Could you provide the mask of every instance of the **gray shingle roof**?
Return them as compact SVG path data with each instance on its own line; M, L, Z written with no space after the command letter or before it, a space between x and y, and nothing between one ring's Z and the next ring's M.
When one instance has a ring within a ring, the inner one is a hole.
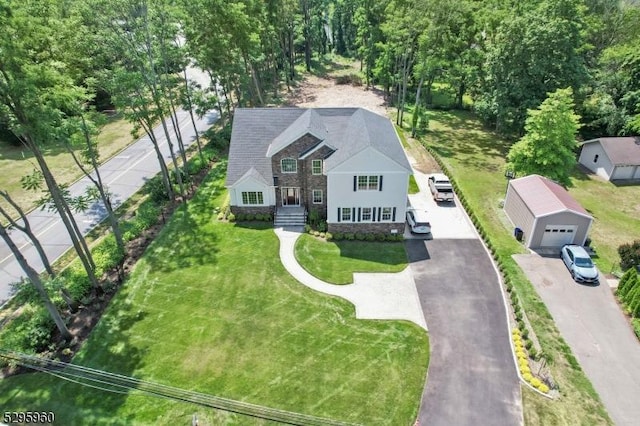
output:
M288 108L253 108L247 109L239 108L235 110L231 139L226 185L231 186L241 178L253 167L265 182L272 182L271 162L269 156L283 148L308 132L337 150L325 160L325 170L330 170L367 147L372 147L408 170L412 170L393 127L387 118L360 108L322 108L310 109Z
M635 137L604 137L583 142L584 144L598 142L600 143L607 155L614 165L620 166L629 165L640 165L640 137Z

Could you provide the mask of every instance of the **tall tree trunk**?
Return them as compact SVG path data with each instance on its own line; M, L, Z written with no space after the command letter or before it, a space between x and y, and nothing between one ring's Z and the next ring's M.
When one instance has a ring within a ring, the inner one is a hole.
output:
M95 265L90 251L67 203L60 192L59 187L48 166L38 146L29 138L24 138L37 161L46 183L57 211L67 230L75 250L88 275L91 283L94 288L99 289L99 284L95 272Z
M419 118L420 100L421 88L423 84L424 80L424 75L421 76L417 89L416 94L415 106L412 119L412 127L411 131L412 137L416 137L416 126Z
M47 310L51 316L55 323L64 340L70 340L72 336L60 314L55 307L46 291L42 282L38 274L29 264L2 225L0 225L0 237L3 239L14 255L17 261L32 283L41 297Z
M0 212L11 225L13 227L21 231L29 238L42 261L46 271L51 277L55 277L55 273L43 248L39 240L33 232L27 217L24 212L10 196L7 191L0 191L0 195L17 211L24 225L21 225L15 220L0 206Z
M89 131L84 115L81 114L82 129L88 154L93 170L95 174L95 178L86 170L75 154L72 148L67 146L69 152L71 153L72 157L85 176L90 179L98 191L104 206L118 247L121 252L125 254L125 248L121 230L116 216L111 203L110 196L104 186L97 159L98 154L91 139Z
M463 109L463 98L464 94L466 91L466 85L464 80L461 80L459 84L457 93L456 98L456 105L458 109Z
M193 104L191 94L191 88L189 85L186 66L183 69L183 76L185 95L185 99L187 103L187 107L192 125L194 130L198 152L201 162L204 163L204 158L202 150L202 144L193 111Z

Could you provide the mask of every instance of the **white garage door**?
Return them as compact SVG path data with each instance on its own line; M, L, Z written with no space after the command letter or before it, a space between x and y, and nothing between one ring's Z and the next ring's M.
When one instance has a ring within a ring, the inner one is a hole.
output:
M541 246L544 247L560 247L566 244L570 244L574 242L574 236L576 233L577 226L573 225L547 225L542 239Z
M633 178L634 173L635 169L635 166L617 166L614 170L614 172L612 178L613 180L622 179L629 179Z

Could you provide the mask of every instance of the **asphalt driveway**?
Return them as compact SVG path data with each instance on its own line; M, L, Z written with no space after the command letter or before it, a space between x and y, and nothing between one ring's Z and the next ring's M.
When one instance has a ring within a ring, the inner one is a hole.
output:
M411 267L430 335L431 355L426 386L422 399L418 421L420 425L518 425L523 423L520 388L510 346L506 312L497 276L487 253L478 239L436 239L428 241L410 240L406 242Z
M571 278L563 262L558 258L545 258L535 254L528 255L515 255L514 258L525 272L550 312L558 328L601 398L611 417L618 426L638 425L640 417L640 345L615 300L611 290L602 278L599 286L577 284Z

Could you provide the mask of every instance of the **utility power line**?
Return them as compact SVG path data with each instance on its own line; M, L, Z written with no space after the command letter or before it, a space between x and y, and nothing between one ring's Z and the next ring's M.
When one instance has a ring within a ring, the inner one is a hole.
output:
M46 373L68 381L100 390L117 393L128 393L136 391L146 395L195 404L202 406L226 411L257 418L279 422L285 424L305 426L355 426L354 424L298 413L282 410L215 396L134 378L127 376L73 364L38 357L0 348L0 357L7 359L27 368Z

